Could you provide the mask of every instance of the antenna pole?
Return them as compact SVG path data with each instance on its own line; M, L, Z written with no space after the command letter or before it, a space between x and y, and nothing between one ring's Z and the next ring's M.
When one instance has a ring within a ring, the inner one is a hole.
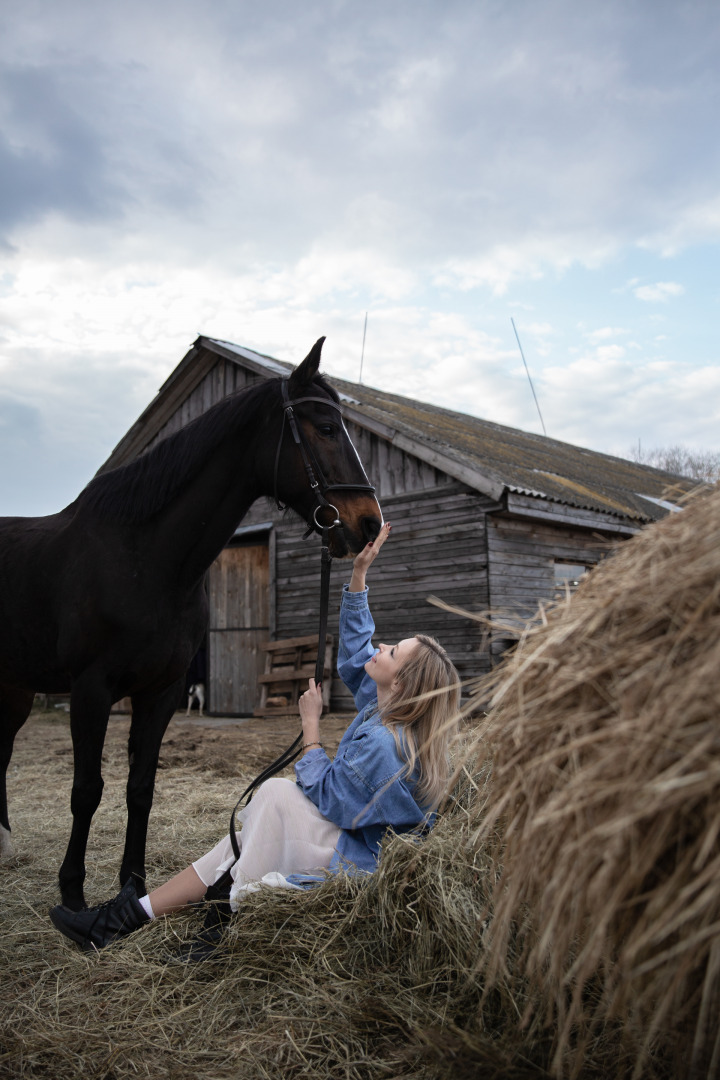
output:
M365 315L363 335L362 344L360 366L360 370L358 382L361 384L362 382L362 375L364 355L366 336L368 313L366 311Z
M543 430L544 435L547 436L547 434L537 397L525 358L525 357L516 327L513 319L511 316L511 321L526 372L534 399Z

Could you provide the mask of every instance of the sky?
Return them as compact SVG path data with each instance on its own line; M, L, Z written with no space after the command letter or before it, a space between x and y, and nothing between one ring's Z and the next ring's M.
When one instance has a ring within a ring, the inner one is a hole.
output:
M720 4L712 0L320 0L127 0L120 6L96 0L0 0L0 515L54 514L76 497L201 333L297 363L323 334L325 373L426 401L621 457L669 445L720 451L720 138Z

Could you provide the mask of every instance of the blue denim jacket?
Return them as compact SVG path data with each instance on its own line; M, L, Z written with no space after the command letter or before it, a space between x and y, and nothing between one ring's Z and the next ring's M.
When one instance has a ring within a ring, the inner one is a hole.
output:
M398 834L426 824L428 814L416 800L414 778L403 778L405 763L399 754L394 736L377 717L377 686L364 670L364 665L376 652L371 641L375 628L369 609L367 592L350 592L345 584L341 602L338 672L353 696L358 713L346 731L332 762L322 748L310 749L295 766L297 783L325 817L341 828L337 849L330 866L331 871L354 868L370 872L376 869L381 839L390 825Z

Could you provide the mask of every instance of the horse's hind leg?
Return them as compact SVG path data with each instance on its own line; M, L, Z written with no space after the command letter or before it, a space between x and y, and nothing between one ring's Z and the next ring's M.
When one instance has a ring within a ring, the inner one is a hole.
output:
M34 697L33 692L0 685L0 860L8 858L13 854L13 846L11 840L7 801L6 775L12 753L15 735L27 718L31 710Z
M127 787L127 825L125 849L120 874L120 881L123 886L132 874L139 894L145 893L145 856L148 822L153 800L155 777L162 738L175 710L179 707L185 684L184 677L158 695L139 694L132 696L132 720L128 745L129 763L129 773Z

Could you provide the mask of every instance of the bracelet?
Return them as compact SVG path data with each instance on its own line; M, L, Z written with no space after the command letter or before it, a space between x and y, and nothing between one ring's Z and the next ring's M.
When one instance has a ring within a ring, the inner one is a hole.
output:
M302 743L302 749L309 748L315 746L322 748L324 748L324 744L316 741L317 742Z

